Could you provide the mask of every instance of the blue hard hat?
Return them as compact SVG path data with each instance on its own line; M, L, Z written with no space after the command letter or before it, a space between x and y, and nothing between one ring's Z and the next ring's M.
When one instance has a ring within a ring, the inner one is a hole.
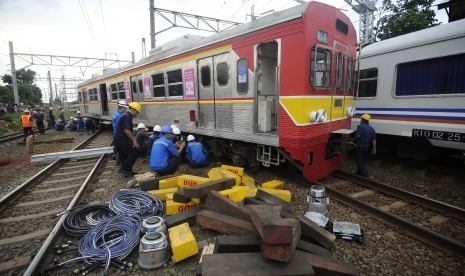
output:
M161 132L166 133L171 133L173 132L171 127L167 125L165 125L161 128Z

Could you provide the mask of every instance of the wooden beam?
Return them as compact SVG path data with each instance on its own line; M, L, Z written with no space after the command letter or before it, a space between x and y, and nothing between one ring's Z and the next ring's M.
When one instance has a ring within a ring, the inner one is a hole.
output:
M277 205L282 206L282 209L286 211L290 211L291 210L291 206L290 203L283 200L260 189L258 189L255 197L260 200L264 201L273 205Z
M217 236L214 250L214 254L223 253L236 253L257 252L261 252L261 245L262 241L259 237L249 236Z
M297 250L294 258L301 260L302 258L304 262L312 266L317 276L353 276L358 275L358 271L356 266L351 263L337 260L326 257L304 252Z
M256 228L265 244L292 244L294 239L292 227L286 219L281 218L271 206L255 205L250 205L252 222Z
M188 188L185 188L184 194L186 197L193 198L203 198L207 196L211 191L218 191L231 188L231 187L235 185L235 179L233 178L223 178L225 179L220 179L196 186Z
M216 212L204 209L197 214L196 220L197 224L201 225L202 227L216 231L220 233L228 235L251 236L259 236L257 231L251 222L226 215Z
M285 219L292 227L292 231L293 239L292 244L268 244L266 243L262 244L261 250L262 254L265 258L283 262L290 262L294 257L297 245L300 239L300 234L301 230L300 225L300 221L296 219Z
M231 200L222 195L216 191L211 191L207 197L205 204L205 208L212 211L216 211L224 214L244 220L251 221L250 214L250 209L246 208L242 205Z
M309 242L300 239L297 245L297 249L302 251L318 255L326 257L331 257L331 252L326 249L325 248Z
M159 181L165 179L173 177L173 175L168 175L166 176L159 177L157 178L153 178L142 181L139 182L139 186L140 190L144 191L157 190L159 189Z
M203 208L199 206L192 208L182 212L167 217L166 220L167 228L170 228L181 224L185 222L186 222L191 226L195 225L196 223L196 217L197 215Z
M173 194L173 200L174 202L183 203L187 203L191 202L191 198L185 196L185 192L184 194L185 189L181 189L177 191Z
M314 222L303 215L298 215L298 217L301 223L302 234L309 237L317 242L321 245L326 248L330 248L334 243L335 239L336 241L336 236L324 229Z

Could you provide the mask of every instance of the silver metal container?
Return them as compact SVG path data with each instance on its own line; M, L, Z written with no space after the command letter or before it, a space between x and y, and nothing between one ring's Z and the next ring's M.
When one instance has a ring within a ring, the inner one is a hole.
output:
M151 232L153 233L148 233L143 236L140 242L138 263L140 267L147 269L154 269L163 266L167 262L169 257L168 252L168 242L166 236L163 232Z
M329 200L325 193L325 189L323 186L319 185L313 185L311 188L310 192L307 197L307 201L309 204L309 211L312 212L317 212L321 214L326 215L328 212Z
M142 234L150 233L155 232L161 232L165 234L166 235L167 228L166 227L165 221L166 220L161 217L157 216L153 216L147 218L143 220L142 224L142 228L141 230Z

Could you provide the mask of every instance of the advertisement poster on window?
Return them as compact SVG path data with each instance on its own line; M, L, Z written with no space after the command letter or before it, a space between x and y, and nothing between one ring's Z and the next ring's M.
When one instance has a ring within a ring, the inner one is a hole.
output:
M106 88L107 92L107 99L109 100L113 99L111 97L110 89L110 86L109 86Z
M144 78L144 94L145 94L144 98L147 99L151 99L151 95L150 82L150 78Z
M130 88L130 84L129 82L125 82L125 87L124 85L125 91L125 95L126 101L130 101L131 99Z
M192 69L186 69L188 70L184 70L185 88L185 97L194 97L195 95L194 76L194 70Z
M241 66L237 68L238 76L238 83L242 84L247 83L247 66Z
M97 101L100 101L101 100L100 93L100 89L101 88L97 87Z

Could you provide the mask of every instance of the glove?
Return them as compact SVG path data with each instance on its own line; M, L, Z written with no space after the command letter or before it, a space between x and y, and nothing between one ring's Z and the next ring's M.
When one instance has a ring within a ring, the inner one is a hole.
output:
M376 148L373 148L371 151L371 156L374 156L376 153Z

